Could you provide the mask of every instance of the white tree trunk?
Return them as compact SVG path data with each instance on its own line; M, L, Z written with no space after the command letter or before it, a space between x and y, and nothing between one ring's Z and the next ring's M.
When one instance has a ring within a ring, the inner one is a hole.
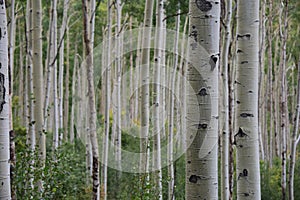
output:
M280 29L281 34L282 38L281 54L280 71L281 77L280 98L280 107L281 121L280 119L281 135L280 141L281 147L281 159L282 163L281 170L281 183L282 195L282 199L286 199L287 195L286 188L286 178L287 180L286 168L287 162L286 164L287 154L287 138L289 131L288 132L289 127L288 116L287 87L286 68L286 47L287 43L288 27L288 0L285 0L283 4L283 13L281 13L284 15L279 17L283 17L283 25Z
M225 22L224 39L222 49L222 65L223 97L223 108L222 115L223 113L222 120L223 120L221 136L221 200L228 200L230 195L229 186L229 142L230 138L229 129L229 97L228 70L229 64L228 60L229 54L229 50L231 39L231 28L232 6L232 0L227 0L225 3Z
M45 144L46 140L45 135L43 127L44 123L43 110L43 99L44 95L43 90L44 87L43 76L42 49L42 4L41 0L33 0L32 3L32 21L33 27L32 34L33 32L32 41L32 48L33 80L33 92L35 100L34 111L35 124L37 147L39 153L39 157L42 162L44 162L46 157L46 146ZM42 185L40 181L39 187L42 189Z
M291 148L290 152L291 152L290 156L289 169L289 186L288 184L289 190L289 200L294 200L294 176L296 160L296 156L297 140L299 128L300 107L300 66L300 62L299 60L298 69L298 79L297 96L297 100L296 113L294 123L294 127L293 132L291 137L292 141Z
M26 96L27 102L27 112L28 124L26 124L27 130L27 139L26 143L29 147L31 151L34 151L36 144L35 132L34 117L34 102L32 96L33 90L33 86L32 65L32 32L31 34L32 26L32 12L31 14L32 6L31 1L27 1L26 14L26 28L27 26L26 33L27 40L26 43L26 75L27 79L26 83L27 87L27 92Z
M140 163L140 171L148 174L149 168L149 153L148 155L149 147L149 115L150 101L149 103L150 93L149 88L150 74L149 69L150 71L150 49L147 47L150 47L151 35L151 28L152 24L153 10L154 0L146 0L145 12L144 21L144 26L142 44L141 67L141 127L140 150L141 154Z
M91 38L88 20L89 22L87 11L88 7L86 1L82 0L82 4L84 24L84 40L85 44L86 62L86 68L88 91L89 122L89 126L90 140L92 148L92 153L93 157L92 164L93 196L93 199L96 200L100 199L100 195L99 172L99 157L98 144L96 124L97 117L96 113L95 100L95 96L94 77L93 79L94 71L94 65L92 57L93 57L93 52L91 48L91 44L90 42L94 40ZM91 19L95 21L95 18Z
M114 140L115 150L115 157L119 171L118 176L122 174L120 172L122 168L121 163L121 139L122 141L121 134L121 125L122 127L121 120L121 111L122 113L121 98L122 70L122 57L121 53L122 35L121 19L122 15L122 5L121 0L117 0L115 5L116 5L117 22L116 37L116 67L116 82L115 80L116 87L116 115L116 119L113 120L116 121L116 128L115 130L116 132ZM122 97L126 99L125 95Z
M192 200L197 199L218 199L218 159L217 155L218 147L218 72L219 54L220 0L211 1L199 0L195 1L191 0L189 5L190 11L189 42L189 62L187 72L187 80L189 84L187 91L187 137L186 135L187 142L186 163L186 199Z
M168 93L169 91L168 97L169 95L169 105L168 109L169 113L168 120L169 124L168 125L168 151L167 155L168 161L168 198L169 200L173 200L175 199L174 192L175 181L174 170L174 162L173 157L174 151L173 146L174 148L174 110L175 108L174 103L175 99L174 101L175 86L176 76L178 64L178 49L180 21L180 16L176 16L176 24L175 29L176 31L174 45L173 50L174 52L173 69L169 69L171 70L170 79L170 87ZM179 4L178 7L178 12L176 13L180 13Z
M236 128L234 137L237 153L236 161L237 179L237 199L260 199L260 178L258 132L258 80L259 58L259 0L251 0L249 1L238 1L237 6L237 76L235 80L235 84L237 92L236 103Z
M58 85L59 93L58 98L59 104L58 102L59 110L59 124L60 144L62 141L62 136L66 142L68 136L67 129L68 131L68 126L67 122L65 123L64 124L64 119L68 119L68 110L69 112L68 105L68 97L69 85L68 81L67 80L65 86L66 94L66 100L64 104L64 79L63 81L64 75L64 37L66 30L67 26L68 14L69 4L70 0L64 0L63 5L63 15L62 24L60 28L59 49L59 70ZM67 75L69 75L69 68L67 68L66 71L66 80L70 79Z
M107 3L107 35L107 53L105 71L104 70L105 76L105 93L106 91L105 100L105 105L104 128L105 130L102 142L102 148L103 155L102 162L102 169L101 190L101 197L104 200L108 199L107 198L107 181L108 175L107 171L108 159L109 135L110 131L110 109L111 87L111 81L110 83L111 75L111 66L110 68L111 60L111 47L112 25L111 3L111 2L112 1L108 0Z
M155 41L154 64L155 62L154 75L154 103L155 107L154 108L153 120L154 128L153 132L154 136L154 150L153 161L154 161L153 165L156 170L155 177L155 182L158 192L158 200L162 200L162 180L161 157L161 125L162 125L160 117L160 113L162 105L160 96L161 92L160 93L161 83L160 76L161 68L162 48L163 40L162 33L163 35L162 29L164 6L164 0L156 0L156 24Z
M9 114L10 110L9 91L9 83L8 64L9 66L8 59L8 43L7 26L6 9L5 2L2 0L0 3L0 44L1 48L0 53L0 67L1 65L0 72L0 107L0 175L1 179L0 190L0 199L11 199L10 173L10 165L9 161L10 157L10 143L9 139L10 135L9 136L10 128L10 119Z
M50 37L50 55L49 60L50 66L53 70L52 74L53 88L52 87L53 91L54 111L53 120L54 121L53 126L53 149L55 150L58 148L59 144L59 110L58 105L57 76L57 64L56 60L57 48L57 0L53 0L52 3L52 7Z

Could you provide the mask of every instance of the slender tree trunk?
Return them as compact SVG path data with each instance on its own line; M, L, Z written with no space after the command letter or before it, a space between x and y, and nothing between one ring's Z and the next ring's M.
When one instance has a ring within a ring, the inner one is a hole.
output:
M75 134L74 131L74 123L75 107L76 103L75 94L76 83L77 65L78 64L77 57L77 44L75 44L74 63L72 79L72 91L71 89L72 98L71 111L70 118L71 116L70 123L70 142L73 143L74 143Z
M266 147L267 139L267 133L266 129L267 129L266 119L267 113L266 115L267 109L266 110L267 102L264 97L268 92L267 87L265 87L265 75L264 70L265 64L265 33L266 35L265 26L265 4L266 4L265 0L264 0L262 1L261 2L261 9L260 16L261 22L259 28L260 32L259 33L259 70L259 85L258 114L259 127L258 131L259 137L259 142L260 158L264 161L266 156L267 158L267 145Z
M236 168L237 172L237 199L260 199L260 180L258 132L258 80L259 58L259 0L242 1L240 0L237 3L237 75L235 83L237 91L236 122L236 133L234 137L237 153Z
M109 115L110 111L111 85L110 79L111 77L111 48L112 24L111 5L111 1L109 0L107 2L107 45L107 53L105 69L104 74L105 72L105 93L106 91L105 100L105 107L104 126L105 130L103 138L102 150L103 154L102 176L101 191L101 199L107 200L107 181L108 175L107 173L108 155L109 135L110 131L110 117Z
M32 33L33 33L32 38L32 53L33 75L33 93L35 102L34 109L35 126L37 146L40 161L44 164L46 157L46 144L45 131L43 128L44 123L43 110L43 99L44 95L43 90L44 87L43 76L42 49L42 0L33 0L32 3L32 22L33 26ZM39 182L39 191L43 190L42 181L41 179Z
M190 12L189 40L189 63L187 71L187 78L189 85L187 89L187 139L186 166L186 199L192 200L195 199L218 199L218 158L217 154L218 148L218 83L219 44L220 16L220 0L210 1L205 1L201 0L196 1L190 0L189 6Z
M51 21L50 38L50 53L49 60L50 66L53 70L52 74L53 88L53 94L54 112L53 119L54 123L53 132L53 150L57 149L59 145L59 113L58 109L57 79L57 64L56 60L57 48L57 0L53 0L52 3Z
M162 29L164 6L163 8L164 2L163 0L157 0L156 3L156 27L155 46L154 61L155 65L154 74L154 98L153 96L155 108L154 109L153 121L154 125L154 153L153 157L154 163L154 168L156 169L155 178L156 187L159 192L158 200L162 200L162 180L161 157L161 124L160 113L162 104L160 96L161 80L160 80L162 48L163 41L162 34L163 34Z
M225 3L226 8L225 9L226 14L225 15L225 27L223 47L222 56L222 70L223 92L223 120L224 120L222 129L221 142L222 143L221 148L221 200L228 200L230 195L229 188L229 141L230 137L229 132L229 92L228 75L229 61L228 63L229 55L229 50L231 39L231 28L232 6L232 0L227 0Z
M58 83L59 93L58 97L59 105L58 103L59 109L59 124L60 144L62 141L62 136L65 141L68 139L68 121L67 123L69 111L68 102L69 94L68 96L69 88L69 67L66 68L65 87L66 94L65 95L65 100L64 97L64 79L63 81L64 75L64 43L64 37L67 27L68 14L69 4L70 0L64 0L63 5L63 15L62 24L60 28L59 49L59 72ZM69 59L69 57L67 57L67 62ZM68 61L67 64L68 66Z
M9 58L9 96L10 105L12 105L13 91L13 86L14 68L14 58L15 44L16 26L15 7L15 0L11 0L11 6L10 4L11 9L10 11L10 15L9 32L9 50L8 54ZM12 107L10 107L10 128L12 131L13 127L12 112ZM14 194L12 194L12 198L14 198Z
M168 109L169 113L168 119L169 117L168 123L169 121L168 128L168 155L167 153L168 161L168 180L169 178L168 187L168 198L169 200L173 200L175 199L174 192L175 181L174 172L174 159L173 161L174 147L174 108L175 110L174 101L174 97L173 93L175 92L175 85L176 77L178 62L178 46L179 34L180 22L180 18L178 15L176 18L176 23L175 28L176 32L173 50L174 56L173 65L173 69L169 69L171 70L170 79L170 86L168 94L169 98L169 105ZM178 6L178 12L176 13L180 13L180 10Z
M288 183L289 191L289 200L294 200L294 174L295 170L296 156L297 140L299 128L300 107L300 68L300 63L299 61L298 68L298 79L297 96L297 100L296 113L294 121L294 127L292 135L292 139L290 159L289 166L289 185Z
M84 21L84 40L85 44L86 62L86 69L88 85L88 96L89 112L90 112L89 116L90 140L91 140L93 160L92 169L93 175L92 173L93 187L93 200L98 200L100 197L99 170L99 157L98 144L96 128L96 120L97 120L95 104L95 91L93 75L94 71L93 61L91 58L93 57L93 53L91 47L91 40L93 41L90 36L89 31L88 17L87 10L88 9L87 4L85 0L82 0L83 15ZM95 19L94 17L93 20Z
M287 138L288 128L289 124L287 118L288 115L287 110L288 105L287 102L287 90L286 69L286 48L288 29L288 0L284 0L283 17L283 27L282 38L281 63L280 67L281 67L280 71L281 75L281 86L280 101L281 123L281 158L282 162L281 173L281 181L282 195L282 199L285 200L287 196L286 187L286 163L287 155L286 157L287 151Z
M269 104L270 112L269 110L270 115L269 134L269 141L270 139L269 146L269 165L272 169L273 157L273 145L274 147L273 140L273 129L274 125L273 110L273 59L272 46L272 42L273 36L272 38L273 30L273 0L269 0L269 7L268 26L268 75L269 99Z
M153 11L154 0L146 0L145 14L144 19L144 24L142 44L141 67L141 125L140 148L141 155L140 162L140 171L144 173L148 173L149 171L149 132L149 115L150 101L149 103L150 93L149 88L150 74L149 69L150 71L150 51L151 31Z
M10 113L9 115L10 110L9 91L9 75L8 68L9 70L8 49L7 21L6 14L6 9L5 2L2 0L0 3L0 33L1 31L0 44L1 48L0 55L0 66L1 64L0 73L0 97L1 95L0 104L0 163L0 175L1 179L0 190L0 195L2 199L11 199L10 173L10 162L9 164L10 156L10 134L9 136L10 130Z
M121 156L121 139L122 141L121 134L121 125L122 127L121 119L121 115L122 109L126 109L127 108L122 108L121 99L121 94L122 74L122 53L121 55L122 33L121 21L122 15L122 5L121 0L117 0L116 3L117 20L116 41L116 76L116 120L116 131L114 144L116 148L115 156L119 171L117 175L118 182L121 177L121 169L122 171L121 161L122 157ZM125 95L122 97L126 99Z

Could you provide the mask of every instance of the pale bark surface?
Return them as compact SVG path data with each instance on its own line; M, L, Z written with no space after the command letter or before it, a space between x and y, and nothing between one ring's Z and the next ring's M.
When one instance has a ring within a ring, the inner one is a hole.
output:
M157 0L156 4L156 27L155 46L154 61L155 65L154 72L154 84L155 82L154 91L154 105L155 103L153 119L154 129L154 153L153 157L154 163L154 168L157 170L155 178L156 180L156 186L159 192L158 200L162 200L162 180L161 157L161 124L160 113L162 105L160 96L161 92L160 87L161 89L161 82L160 78L161 74L161 70L162 50L161 52L163 41L162 35L163 33L162 28L164 7L163 9L164 1L162 0Z
M42 49L42 4L41 0L33 0L32 3L32 22L33 26L32 33L33 33L32 40L32 49L33 55L32 53L33 75L33 92L35 100L34 111L35 122L36 138L37 143L36 143L39 154L39 158L44 161L46 157L46 145L45 131L43 128L44 123L43 110L43 90L44 86L43 77Z
M237 154L237 162L236 166L237 174L237 199L260 199L260 180L259 157L258 130L258 80L259 58L259 0L252 0L250 1L238 1L237 8L238 11L237 16L237 76L235 80L235 85L237 90L236 105L236 126L234 138L234 142L236 146Z
M11 199L10 173L10 162L9 164L10 156L10 134L9 136L10 128L10 119L9 115L10 111L9 90L8 65L8 47L7 22L5 5L5 1L0 1L0 30L1 34L0 39L0 47L1 45L0 54L0 67L1 65L0 72L0 176L1 180L0 189L0 199Z
M108 0L107 3L107 31L108 29L107 36L107 45L106 43L107 50L105 67L105 71L103 72L105 76L105 93L106 91L105 100L105 106L104 127L104 133L102 143L102 153L103 151L102 160L103 164L102 165L101 189L101 197L105 200L107 199L107 180L108 176L107 172L108 158L109 138L110 130L110 112L111 84L110 80L111 76L111 65L110 67L111 61L111 39L112 33L111 31L112 23L111 2L112 1Z
M229 63L228 59L229 55L229 50L231 39L231 28L232 6L232 0L227 0L225 3L226 7L225 8L225 22L224 39L222 49L222 75L221 73L223 84L223 102L223 106L222 115L223 113L222 121L223 119L221 138L221 199L225 200L229 199L230 194L229 187L229 141L230 137L229 132L229 96L228 71Z
M144 21L144 26L142 44L141 67L141 127L140 152L145 153L141 155L140 166L140 170L147 173L149 170L149 153L148 155L149 147L148 149L149 143L149 112L150 104L149 100L150 96L149 88L150 74L150 49L149 49L151 38L151 33L150 29L152 24L153 10L154 0L147 0L146 3Z
M218 69L219 55L220 1L205 1L201 0L195 1L190 0L190 5L189 48L189 62L187 70L187 79L190 86L187 91L187 144L191 143L186 152L186 199L192 200L195 199L218 199L218 166L217 168L218 135ZM192 144L189 140L193 139ZM193 100L192 96L196 97Z
M93 53L91 47L91 40L93 41L90 36L89 32L88 17L87 11L88 7L86 1L82 0L83 15L84 23L84 36L86 59L86 64L87 82L88 94L89 124L89 128L90 140L92 148L92 175L93 195L92 199L96 200L100 199L100 194L99 171L99 157L98 144L96 124L97 116L96 117L95 96L95 91L93 74L94 74L93 58Z
M291 138L292 139L291 148L290 152L291 152L290 156L289 169L289 185L288 183L289 191L289 198L290 200L294 200L294 179L295 173L294 175L295 170L296 158L297 140L299 128L300 107L300 71L299 67L300 63L299 61L298 68L298 79L297 94L297 98L296 113L294 123L294 127Z

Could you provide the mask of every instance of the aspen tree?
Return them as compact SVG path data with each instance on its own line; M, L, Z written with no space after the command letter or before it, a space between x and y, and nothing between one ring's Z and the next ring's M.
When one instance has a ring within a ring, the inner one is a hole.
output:
M187 135L187 144L191 143L187 150L186 155L186 199L192 200L201 199L218 199L218 159L217 155L218 147L218 78L219 49L220 7L220 1L216 0L212 1L198 0L196 1L190 0L189 7L190 18L189 35L189 62L187 70L187 80L191 87L187 92L187 134L194 136L193 141L188 142L192 138ZM205 50L205 53L201 52L201 48ZM200 114L196 111L198 106ZM193 100L192 96L197 96Z
M1 179L0 190L0 199L11 199L10 173L10 165L9 161L10 157L10 148L9 144L10 144L9 138L10 126L10 119L9 114L10 110L9 91L9 80L8 67L9 63L8 58L8 37L6 11L5 1L0 0L0 44L1 48L0 53L0 97L1 95L0 102L0 161L0 175Z
M175 181L174 172L174 162L173 158L174 150L174 138L173 140L174 134L174 107L175 109L174 102L174 97L173 93L175 90L176 73L177 69L178 61L178 44L179 36L180 20L180 16L177 16L176 21L176 28L175 26L176 31L174 45L173 50L174 52L173 69L170 69L170 80L169 99L169 103L168 108L169 114L168 119L169 117L168 132L168 151L167 155L168 161L168 180L169 178L168 187L168 198L169 200L173 200L175 199L174 192ZM177 13L180 13L179 4L178 7Z
M93 78L94 72L94 65L92 57L93 57L93 52L91 48L91 39L88 14L87 11L88 8L86 0L82 0L83 17L84 33L84 37L86 60L86 67L88 95L89 123L89 128L90 140L92 148L92 171L93 199L97 200L100 198L100 194L99 171L99 157L98 144L97 135L96 122L97 118L96 113L95 96L94 77Z
M161 157L161 124L160 113L162 104L160 96L161 92L160 90L161 86L161 82L160 78L162 53L162 47L163 41L162 35L163 33L162 28L164 8L164 0L156 0L156 21L155 44L154 61L155 65L154 72L154 106L155 104L153 117L154 129L154 153L153 157L154 163L154 167L156 170L155 176L156 182L156 186L159 192L158 200L162 200L162 180Z
M297 98L296 113L294 121L294 128L292 134L292 138L291 150L289 166L289 185L288 183L289 191L289 200L294 200L294 177L296 158L296 149L299 142L300 137L298 133L299 129L299 125L300 109L300 66L300 60L297 66L298 66L298 75L297 94Z
M67 138L68 140L68 125L69 105L68 101L69 95L69 61L68 63L69 58L69 54L67 54L67 58L65 84L65 89L66 93L64 99L64 86L63 82L64 74L64 38L66 31L67 27L68 15L69 4L70 0L64 0L63 3L63 15L62 24L60 28L59 39L59 68L58 87L59 91L58 100L59 120L59 124L60 144L62 141L62 136L66 142Z
M45 131L43 128L44 123L43 110L43 98L44 100L43 91L44 86L43 78L43 74L42 51L42 0L33 0L32 3L32 34L33 32L32 39L32 49L33 83L33 93L35 101L34 110L35 125L36 137L36 143L39 155L39 159L44 163L46 156L46 142ZM42 184L41 179L39 185L39 190L42 190Z
M232 0L226 0L225 3L225 16L224 39L222 49L222 70L223 92L223 112L222 110L223 117L223 121L221 137L221 194L221 200L225 200L229 199L230 192L229 189L229 142L230 138L229 131L229 96L228 71L229 63L228 59L229 55L229 48L231 40L231 28L232 6Z
M281 132L281 139L280 137L281 145L281 183L282 195L282 199L286 199L287 195L286 187L287 175L286 169L287 163L286 164L287 154L287 138L289 131L288 109L287 94L287 90L286 69L286 65L287 55L286 51L288 32L288 5L289 1L285 0L283 3L283 10L282 16L279 17L283 17L283 24L281 28L280 26L280 31L282 38L281 51L280 60L281 58L280 67L281 80L280 93L280 110L281 118L280 122Z
M143 28L144 26L143 32L141 62L141 125L140 148L141 153L140 164L140 171L145 173L149 173L149 153L148 155L149 149L149 111L150 105L149 101L150 95L149 87L150 69L150 51L151 31L153 11L154 0L146 0L145 12L144 21Z
M105 93L106 91L105 100L105 106L104 127L104 134L102 142L102 149L103 155L102 162L103 160L102 169L101 190L101 197L105 200L107 199L107 183L108 175L107 171L108 159L109 137L110 129L110 118L109 114L110 108L111 88L111 84L110 80L111 76L111 47L112 25L111 3L111 2L112 1L108 0L107 3L107 45L106 64L104 74L105 72Z
M236 158L237 190L237 199L260 199L260 173L259 162L258 117L258 80L259 58L259 0L244 1L240 0L237 3L237 50L237 64L235 84L236 90L236 126L234 138L234 142L236 146L236 150L237 154Z

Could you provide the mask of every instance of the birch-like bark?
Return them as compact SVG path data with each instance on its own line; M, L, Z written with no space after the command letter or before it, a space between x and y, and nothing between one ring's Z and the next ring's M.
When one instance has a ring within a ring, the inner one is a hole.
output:
M160 78L161 66L162 46L163 42L162 37L162 25L163 21L162 20L164 9L163 4L164 6L164 0L156 0L156 21L155 44L154 61L155 65L154 72L154 98L153 96L155 108L154 106L153 120L154 128L153 133L154 131L154 156L153 154L154 168L156 169L155 176L155 181L156 187L158 191L158 200L162 200L162 180L161 157L161 126L160 112L162 104L161 102L160 95L161 82Z
M168 151L167 155L168 163L168 198L169 200L173 200L175 199L174 188L175 184L174 169L174 162L173 158L174 150L174 139L173 141L174 133L174 107L175 109L174 102L174 97L173 93L175 92L175 86L176 76L178 61L178 46L180 22L180 16L177 16L176 19L175 31L176 30L174 45L173 50L174 56L173 65L173 69L171 69L169 94L168 93L169 99L169 105L168 109L169 113L168 119L169 117L168 132ZM179 4L178 7L178 12L176 13L180 13Z
M14 56L15 44L16 26L15 7L15 0L11 0L11 6L10 4L11 9L10 11L10 15L9 32L9 53L8 51L9 59L9 97L10 105L12 105L13 91L13 86L14 68ZM10 107L10 128L12 131L13 127L12 112L12 107Z
M26 124L27 130L26 144L27 144L32 152L35 150L36 143L34 119L34 100L32 95L33 91L33 87L32 56L32 31L31 33L32 27L32 5L31 1L27 1L26 14L26 75L27 79L26 83L27 87L27 95L26 93L27 99L27 103L28 117L27 115L28 120L28 124Z
M105 71L104 70L105 76L105 93L106 91L105 100L105 109L104 124L104 128L105 130L102 142L102 149L103 155L102 162L103 160L102 169L101 190L101 199L107 200L107 184L108 172L107 174L108 156L109 139L110 129L110 108L111 88L111 84L110 80L111 76L111 47L112 25L111 3L111 2L112 1L108 0L107 3L107 53Z
M267 133L266 128L267 130L266 117L267 101L265 101L263 97L268 93L267 89L269 88L265 86L265 74L264 69L265 65L265 37L266 39L265 33L266 35L265 26L265 8L266 0L262 0L264 1L260 1L261 5L260 18L259 33L259 47L260 45L259 54L259 86L258 112L259 130L258 132L259 136L259 142L260 158L264 161L266 156L267 158L267 141L266 136L267 138Z
M227 0L225 3L225 26L223 43L222 50L222 71L223 93L223 109L222 113L223 115L222 119L224 120L222 125L221 146L221 200L228 200L230 195L229 188L229 141L230 137L229 132L229 95L228 72L229 64L228 60L229 54L229 49L231 41L231 28L232 6L232 0Z
M43 90L44 86L43 77L42 49L42 0L33 0L32 3L32 22L33 26L32 33L33 33L32 38L32 49L33 55L32 53L33 75L33 93L35 101L34 111L36 138L37 143L36 143L39 155L39 158L43 164L46 158L46 144L45 131L43 128L44 123L43 110ZM43 189L42 188L42 183L40 180L39 186L39 190Z
M121 0L117 0L115 5L116 7L117 20L116 39L116 69L116 99L116 119L113 120L116 120L116 131L114 143L115 147L115 157L117 164L119 172L118 171L118 176L117 178L119 179L121 174L120 172L122 168L121 163L121 139L122 141L121 134L121 125L122 127L121 120L121 114L122 110L121 101L121 94L122 74L122 61L121 56L122 32L121 22L122 14L122 8L123 6ZM125 98L126 100L126 97L122 97Z
M273 0L269 0L269 4L268 2L269 7L268 26L268 31L267 29L268 34L268 38L267 36L268 42L268 75L269 99L270 116L269 133L269 141L270 139L269 146L269 165L272 169L273 157L273 145L274 147L273 140L273 129L274 125L273 110L273 59L272 45L273 35L272 37L273 31Z
M59 70L58 85L59 91L58 100L59 120L59 124L60 144L62 141L62 136L66 142L68 135L68 121L67 123L69 111L68 101L69 95L68 96L69 90L69 69L67 65L67 69L66 67L65 88L66 93L65 96L65 100L64 97L64 66L64 36L67 28L68 14L69 4L70 0L64 0L63 5L63 15L62 24L60 28L59 49ZM67 57L67 61L70 58L68 57Z
M150 104L149 100L150 96L149 88L150 74L149 69L150 71L150 51L151 31L153 11L154 0L146 0L145 12L144 21L144 26L142 44L141 67L141 125L140 148L141 155L140 162L140 171L145 173L149 173L149 152L148 154L149 148L149 112Z
M57 80L57 64L56 60L57 48L57 0L53 0L52 3L51 21L50 38L50 52L49 61L48 61L50 66L53 70L52 74L53 88L52 87L53 93L54 109L53 122L54 120L53 127L53 149L55 150L58 148L59 144L59 120L58 101Z
M10 165L9 161L10 159L10 139L9 141L10 135L9 136L10 128L10 119L9 114L10 110L9 91L9 75L8 70L9 66L8 53L8 43L6 9L5 2L0 0L0 34L1 32L0 40L0 44L1 48L0 53L0 67L1 65L0 72L0 107L0 175L1 179L0 190L0 199L11 199L10 173Z
M74 121L75 109L76 101L75 97L76 79L78 61L77 55L78 49L77 43L75 43L74 59L74 63L72 79L72 88L71 92L72 96L72 101L70 118L70 142L73 143L74 143L75 134L74 131Z
M288 0L285 0L283 4L283 26L281 29L282 42L281 51L281 62L280 69L281 77L280 98L280 105L281 121L280 119L281 127L281 179L282 199L286 199L287 195L286 188L286 173L287 145L287 138L288 128L289 124L287 118L288 118L288 114L287 110L288 106L287 99L287 90L286 69L286 47L288 31Z
M192 200L201 199L218 199L218 159L217 155L218 147L218 81L219 45L220 11L220 0L211 1L199 0L196 1L190 0L189 7L190 18L189 33L189 62L187 72L187 80L190 86L187 89L187 144L190 144L187 149L186 156L186 199Z
M294 174L295 170L296 156L297 140L299 128L300 107L300 65L300 61L298 65L298 79L297 94L297 98L296 113L294 121L294 127L293 132L291 138L292 139L291 148L290 152L291 152L290 156L289 169L289 179L288 183L289 191L289 200L294 200Z
M260 190L260 178L258 132L258 94L259 90L258 86L259 52L259 0L242 1L240 0L237 3L237 57L237 75L235 83L237 92L236 103L236 127L234 141L237 150L236 163L237 185L237 199L260 199L261 195Z
M89 20L87 12L88 7L87 6L87 2L84 0L82 0L83 17L84 33L85 50L86 56L86 69L87 77L88 93L89 117L89 126L90 140L92 147L92 152L93 160L92 169L93 191L93 197L91 197L95 200L98 200L100 197L99 171L99 157L98 144L96 128L96 119L97 121L95 102L95 91L93 74L94 72L93 60L91 58L93 57L93 53L91 47L91 40L92 40L89 33L89 25L88 20ZM93 20L95 19L94 17Z

